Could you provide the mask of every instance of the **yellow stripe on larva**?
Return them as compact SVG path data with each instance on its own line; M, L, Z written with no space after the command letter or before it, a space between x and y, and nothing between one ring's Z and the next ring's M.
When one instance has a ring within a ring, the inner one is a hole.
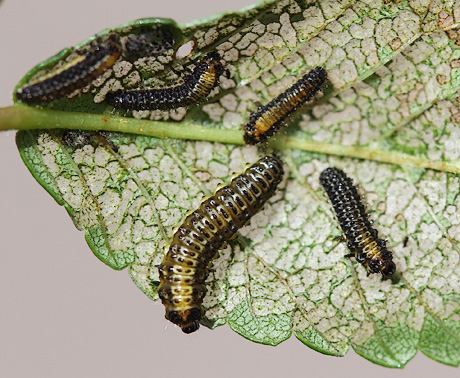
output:
M320 67L316 67L301 78L284 92L264 106L259 106L256 112L252 113L248 122L244 127L245 131L244 138L245 143L250 144L256 144L264 142L271 136L275 134L289 115L290 115L312 98L320 89L325 82L327 77L326 71Z
M119 91L108 93L106 97L107 102L117 108L127 110L152 110L156 109L167 110L194 105L203 101L211 92L215 88L219 86L219 79L222 74L229 75L229 71L222 64L220 55L216 52L208 53L202 61L197 62L194 70L183 77L183 84L167 88L123 91Z
M16 96L19 101L29 104L39 104L50 101L69 94L77 89L82 88L113 66L121 54L121 46L117 34L110 34L96 40L85 50L78 51L76 56L72 60L57 68L43 75L32 80L17 91Z
M83 55L76 55L72 60L57 68L49 72L30 81L26 84L29 86L37 84L54 77L58 76L63 72L76 65L84 61L87 58Z
M361 263L366 267L368 275L372 273L380 273L385 276L389 276L393 274L396 268L392 260L393 257L392 252L387 250L385 240L379 239L377 230L372 227L357 191L351 180L342 170L332 167L324 170L320 175L320 181L329 197L331 201L340 224L348 243L348 247L351 253L348 257L355 257L357 261Z

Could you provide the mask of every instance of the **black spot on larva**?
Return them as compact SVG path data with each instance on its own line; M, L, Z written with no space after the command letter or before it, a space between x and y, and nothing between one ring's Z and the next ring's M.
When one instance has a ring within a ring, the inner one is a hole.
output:
M16 96L19 101L29 104L40 104L48 102L71 93L75 90L84 87L114 65L121 53L121 46L119 41L119 37L115 34L109 34L99 38L87 48L77 52L77 54L73 60L62 66L40 77L29 82L24 86L18 89Z
M160 285L158 289L159 296L166 309L166 318L180 326L185 333L190 333L198 329L202 314L201 303L206 292L205 281L208 275L211 263L225 243L259 211L265 203L274 193L284 174L281 160L277 157L268 155L249 167L240 175L233 178L229 185L218 188L212 197L203 200L198 209L189 214L175 233L159 268ZM190 253L193 244L200 245L200 252ZM187 267L187 272L179 273L178 267ZM182 230L189 230L188 236L183 236ZM251 193L250 200L243 192ZM265 183L265 187L261 187L259 179ZM263 174L270 171L269 179ZM171 290L175 294L171 296L167 295ZM222 215L224 209L228 217ZM257 191L251 190L253 186ZM199 239L193 235L199 235Z
M221 75L228 72L221 63L221 59L219 53L210 53L201 61L199 61L193 71L183 77L183 84L169 88L138 90L120 91L108 93L106 97L106 101L115 108L126 110L155 110L153 109L167 110L190 106L202 102L219 83L219 79Z
M321 88L327 78L327 73L322 67L316 67L305 75L293 85L265 106L260 106L257 111L251 114L249 122L244 127L245 131L244 138L245 143L254 145L265 141L279 130L285 120L289 116L313 97Z
M396 267L392 259L392 252L388 251L386 247L386 241L382 239L378 239L378 231L372 227L360 197L351 179L341 170L337 168L327 168L320 174L320 181L331 201L339 222L347 240L347 244L351 254L346 257L355 257L357 261L361 263L366 267L368 275L372 273L380 273L385 276L391 276L395 271Z

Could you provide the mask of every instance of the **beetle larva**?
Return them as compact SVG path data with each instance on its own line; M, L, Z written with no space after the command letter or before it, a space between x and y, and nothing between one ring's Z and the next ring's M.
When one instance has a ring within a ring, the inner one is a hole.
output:
M18 89L16 96L19 101L29 104L38 104L51 101L57 98L62 97L71 93L76 89L84 87L114 65L121 53L121 46L117 34L110 34L99 38L92 44L88 50L82 51L71 61L63 66L28 83L23 87Z
M288 89L266 105L258 107L257 111L251 114L249 122L244 127L245 132L244 137L245 143L253 145L265 142L268 138L276 133L288 117L300 107L313 97L321 88L327 78L327 73L322 67L316 67L305 75Z
M367 268L367 275L374 273L380 273L384 276L391 276L397 268L392 260L393 256L391 252L386 249L386 241L378 238L378 231L372 227L358 192L351 179L340 169L334 167L325 169L320 175L320 181L332 203L341 227L347 240L348 247L351 253L346 257L355 257L357 261Z
M277 187L281 181L284 173L281 160L277 156L268 155L249 167L241 174L233 178L229 184L218 188L214 195L202 201L198 209L189 214L178 229L174 233L171 243L167 248L165 256L159 268L160 282L158 291L159 296L166 308L166 313L165 317L173 323L180 326L183 332L188 333L196 331L199 327L199 322L203 314L201 306L206 292L205 281L208 275L211 263L225 243L261 209L266 201L274 194Z
M169 110L193 105L199 103L205 99L216 86L220 83L219 79L222 74L229 73L222 65L220 55L216 52L207 54L205 58L197 63L193 71L189 74L184 75L183 80L183 84L167 88L139 90L118 91L107 94L106 101L115 108L126 110Z

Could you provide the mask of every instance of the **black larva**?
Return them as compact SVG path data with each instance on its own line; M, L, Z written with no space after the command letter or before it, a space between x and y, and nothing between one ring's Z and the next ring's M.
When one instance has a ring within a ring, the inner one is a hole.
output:
M208 275L211 263L225 243L256 213L261 209L264 204L274 193L283 176L282 162L278 157L269 155L263 158L248 168L240 175L233 178L230 184L218 188L214 195L202 201L198 209L189 214L178 229L174 233L171 243L166 249L166 254L159 268L160 284L158 291L159 296L166 308L165 318L180 326L183 332L188 333L196 331L199 327L199 322L203 314L201 306L206 292L205 281Z
M166 88L140 90L118 91L107 94L106 101L115 108L126 110L169 110L193 105L199 103L205 99L216 86L220 83L219 79L222 74L226 73L228 77L229 72L223 67L219 53L210 53L202 60L197 63L193 71L183 77L183 84L177 86Z
M372 227L360 197L351 179L341 170L337 168L327 168L320 175L320 181L331 201L340 224L348 243L347 244L351 253L346 257L355 257L357 261L364 265L367 270L367 275L374 273L380 273L385 276L391 276L395 271L396 267L392 260L392 252L388 251L386 247L386 241L378 238L378 231Z
M72 93L76 89L84 87L114 65L121 53L121 47L118 36L114 34L109 34L98 39L86 50L82 50L74 59L63 66L40 77L27 83L24 87L18 89L16 96L19 101L29 104L41 104Z
M244 137L245 143L253 145L264 142L271 136L277 132L287 118L300 107L313 97L321 88L327 78L327 73L322 67L316 67L305 75L288 89L266 105L258 107L257 111L251 114L249 122L244 127L245 132Z

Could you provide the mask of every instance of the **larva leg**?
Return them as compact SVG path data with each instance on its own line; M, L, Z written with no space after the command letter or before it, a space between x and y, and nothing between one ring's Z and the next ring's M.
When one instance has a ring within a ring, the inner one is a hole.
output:
M333 240L341 243L346 242L346 240L344 236L342 235L338 235L334 237L333 236Z

